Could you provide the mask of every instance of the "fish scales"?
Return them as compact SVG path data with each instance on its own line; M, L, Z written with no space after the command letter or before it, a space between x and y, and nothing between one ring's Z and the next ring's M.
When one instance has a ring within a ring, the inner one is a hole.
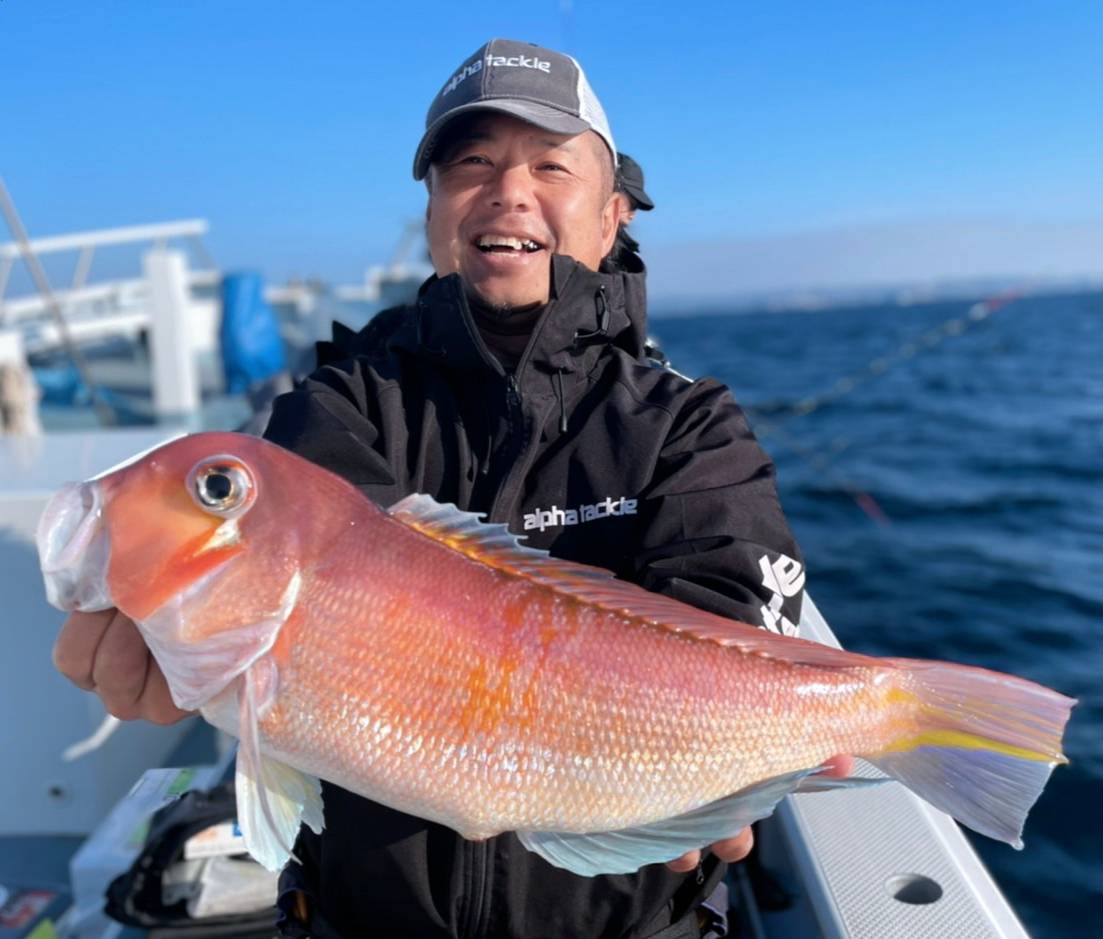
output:
M589 604L524 577L495 570L391 520L385 555L353 536L333 552L342 560L306 580L299 606L307 612L284 625L279 648L280 690L276 706L259 727L272 748L370 797L448 824L475 837L524 826L579 831L618 828L675 815L765 777L816 763L859 742L868 746L872 669L860 677L752 656ZM840 689L823 717L795 708L810 685ZM326 714L321 736L312 717Z

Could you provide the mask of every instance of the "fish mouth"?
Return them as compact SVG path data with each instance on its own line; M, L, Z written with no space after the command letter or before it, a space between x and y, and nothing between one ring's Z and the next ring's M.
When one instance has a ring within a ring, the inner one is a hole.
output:
M48 600L54 606L64 611L99 611L114 606L107 583L110 542L103 516L103 492L99 482L68 483L49 502L40 519L35 536Z

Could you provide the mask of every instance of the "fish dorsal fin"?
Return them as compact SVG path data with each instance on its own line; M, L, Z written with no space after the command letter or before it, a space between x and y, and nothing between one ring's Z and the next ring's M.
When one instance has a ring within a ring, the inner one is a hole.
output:
M389 514L406 525L470 557L481 560L493 566L519 571L560 563L546 551L523 545L521 537L510 532L505 524L490 524L483 521L485 515L461 510L451 503L442 504L425 494L411 494L389 508ZM595 576L607 578L612 574L597 568L587 568Z
M521 537L510 532L505 524L486 524L480 514L462 511L452 504L441 504L426 494L412 494L388 509L394 519L467 557L574 598L629 617L644 625L662 628L726 646L736 647L745 653L783 659L792 663L825 667L852 667L869 663L865 657L805 640L779 636L757 627L719 616L614 577L611 571L551 556L547 551L523 545Z

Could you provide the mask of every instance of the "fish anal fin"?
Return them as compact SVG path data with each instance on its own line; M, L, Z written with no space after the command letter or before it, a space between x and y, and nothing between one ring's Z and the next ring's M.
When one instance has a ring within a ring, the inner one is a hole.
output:
M771 814L777 804L785 795L798 789L804 780L818 770L810 769L782 775L753 785L682 815L638 827L607 832L571 833L540 831L520 831L516 834L523 845L553 865L583 876L606 874L631 873L648 864L666 862L725 838L733 836L746 826Z
M395 504L387 511L397 521L467 557L584 602L619 613L640 623L736 648L745 653L820 667L852 667L870 663L869 658L805 640L779 636L757 627L713 614L614 577L611 571L549 556L548 552L527 546L503 524L485 524L482 515L463 511L452 504L442 504L425 494L412 494Z

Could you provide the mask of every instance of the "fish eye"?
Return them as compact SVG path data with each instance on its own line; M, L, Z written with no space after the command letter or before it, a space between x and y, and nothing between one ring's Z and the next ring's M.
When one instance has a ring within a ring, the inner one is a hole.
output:
M215 514L231 517L241 514L252 502L254 487L251 476L242 466L220 460L207 460L195 467L190 474L190 488L194 498L200 507Z
M232 471L220 472L221 467L213 469L200 477L199 495L203 502L214 507L222 507L230 501L235 492L234 481L228 473Z

